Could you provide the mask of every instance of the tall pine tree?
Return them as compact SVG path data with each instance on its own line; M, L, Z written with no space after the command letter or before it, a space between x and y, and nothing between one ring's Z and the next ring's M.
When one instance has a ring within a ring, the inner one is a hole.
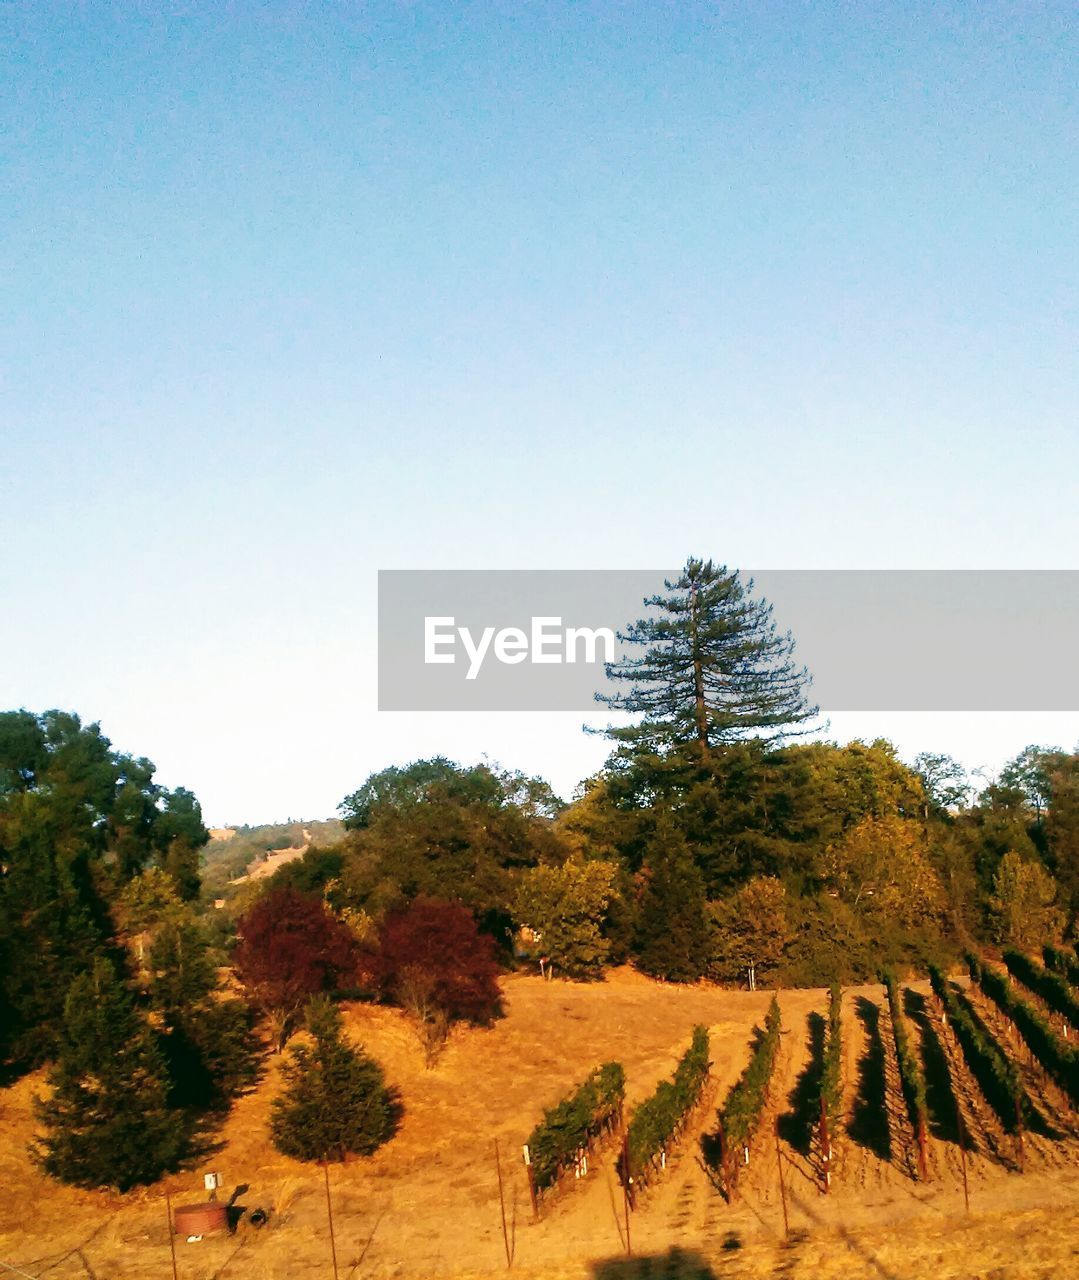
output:
M704 757L713 746L750 737L773 740L788 736L818 712L804 700L809 672L793 663L793 638L776 630L769 602L752 598L753 582L743 583L737 571L691 558L676 582L665 581L668 594L651 597L643 603L657 612L632 624L619 640L642 651L607 666L607 676L628 690L597 697L613 709L643 717L635 726L608 728L610 737L627 745L661 750L693 743Z
M185 1149L188 1125L182 1113L170 1107L167 1068L152 1033L109 959L97 957L91 972L75 979L65 1002L58 1057L49 1077L51 1096L36 1103L37 1118L45 1131L32 1153L47 1173L63 1181L87 1188L115 1187L121 1191L152 1182L177 1164Z
M271 1106L271 1138L278 1151L301 1160L344 1160L348 1154L370 1155L395 1133L400 1110L395 1091L387 1087L379 1064L344 1038L339 1010L327 996L312 999L306 1021L314 1043L293 1045L282 1069L287 1087Z

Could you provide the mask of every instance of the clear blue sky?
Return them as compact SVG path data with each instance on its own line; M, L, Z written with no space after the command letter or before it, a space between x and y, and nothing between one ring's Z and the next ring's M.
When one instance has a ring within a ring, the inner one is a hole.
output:
M757 567L1079 567L1077 372L1079 40L1074 6L1059 4L129 4L57 5L39 1L0 8L3 135L0 529L0 706L69 706L200 794L213 821L325 815L370 769L427 752L492 756L569 785L600 762L602 745L579 734L579 717L378 716L374 710L374 589L378 567L652 567L699 554ZM981 765L1043 737L1073 747L1077 717L909 719L836 721L837 732L894 734L906 750L939 746Z

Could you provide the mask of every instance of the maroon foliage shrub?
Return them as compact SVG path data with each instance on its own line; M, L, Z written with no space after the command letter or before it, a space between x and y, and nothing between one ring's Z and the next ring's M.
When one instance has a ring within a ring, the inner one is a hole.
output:
M241 917L237 927L240 940L232 956L236 971L252 1002L270 1018L281 1046L296 1016L312 996L352 982L356 976L358 954L355 939L347 926L330 912L322 900L288 887L269 890Z
M491 937L479 933L472 913L459 903L419 897L406 908L387 917L380 930L377 949L365 956L361 967L377 987L423 1019L435 1013L444 1019L486 1024L499 1013L501 1000L495 942Z

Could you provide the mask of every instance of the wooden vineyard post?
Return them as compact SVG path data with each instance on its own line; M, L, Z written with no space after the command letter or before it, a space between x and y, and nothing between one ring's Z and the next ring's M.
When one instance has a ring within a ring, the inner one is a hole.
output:
M523 1158L526 1170L533 1217L534 1220L538 1219L538 1199L531 1162L531 1157L527 1143L523 1148Z
M498 1187L500 1203L501 1223L508 1269L512 1264L512 1255L507 1227L503 1181L502 1177L498 1139L496 1137L494 1144Z
M328 1160L323 1161L326 1202L334 1280L338 1280L339 1273L337 1260L335 1238L328 1171Z
M178 1275L175 1247L175 1231L172 1214L170 1194L166 1186L165 1193L167 1217L173 1279L176 1280Z
M822 1155L824 1191L826 1194L830 1190L831 1180L831 1158L832 1154L827 1121L826 1101L822 1096L820 1104L820 1124L819 1129Z
M622 1156L623 1183L624 1195L625 1243L627 1256L632 1257L630 1216L631 1208L631 1196L632 1178L629 1153L628 1136L623 1133Z
M722 1191L728 1202L732 1201L733 1197L732 1190L732 1180L729 1176L728 1163L728 1152L725 1134L721 1124L719 1129L720 1163L720 1176Z
M627 1196L629 1208L636 1211L636 1183L631 1169L628 1142L628 1133L623 1134L620 1156L620 1163L622 1183Z
M1020 1100L1017 1096L1015 1103L1018 1160L1020 1172L1025 1172L1024 1145L1024 1139L1022 1109Z
M774 1133L778 1175L784 1222L784 1238L789 1237L789 1224L787 1199L780 1145L778 1115L775 1122Z
M919 1115L917 1129L917 1137L918 1159L920 1177L924 1181L928 1181L927 1139L926 1130L926 1124L924 1115Z
M961 1110L957 1102L956 1106L958 1119L959 1139L964 1196L966 1211L969 1215L969 1191L966 1152L966 1131Z

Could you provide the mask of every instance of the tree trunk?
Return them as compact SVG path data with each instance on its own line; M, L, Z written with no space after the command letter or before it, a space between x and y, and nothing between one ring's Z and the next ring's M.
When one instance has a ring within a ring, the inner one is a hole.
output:
M698 635L698 613L697 584L693 581L690 590L690 621L695 703L695 714L698 744L703 758L707 758L709 751L709 745L707 727L707 713L704 694L703 672Z

